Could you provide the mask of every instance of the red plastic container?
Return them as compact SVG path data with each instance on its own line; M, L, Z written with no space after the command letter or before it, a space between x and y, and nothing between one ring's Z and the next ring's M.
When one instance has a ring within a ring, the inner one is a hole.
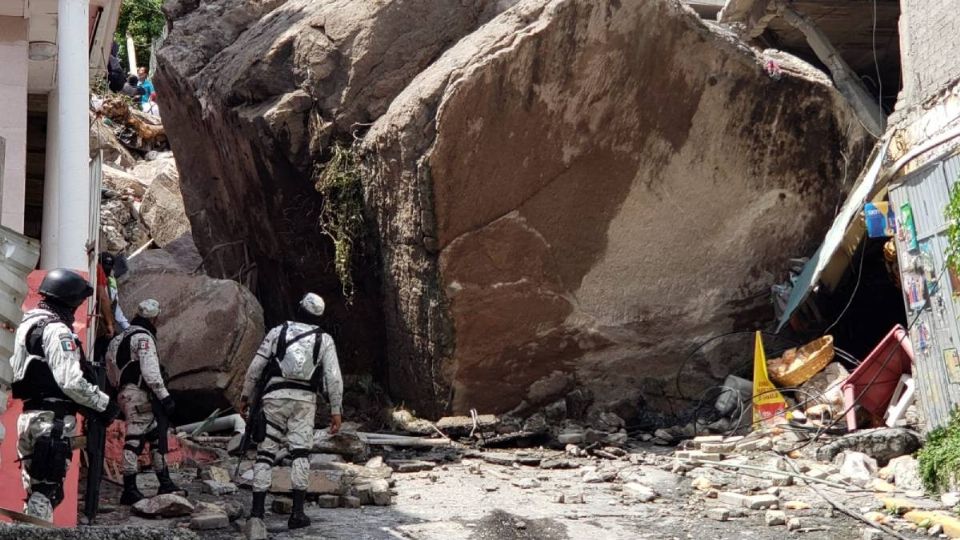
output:
M899 324L894 327L848 378L842 387L843 391L848 432L857 430L857 408L861 408L868 412L872 418L870 427L883 426L883 418L902 374L912 374L912 364L914 357L911 341L906 330ZM857 407L851 406L856 402Z

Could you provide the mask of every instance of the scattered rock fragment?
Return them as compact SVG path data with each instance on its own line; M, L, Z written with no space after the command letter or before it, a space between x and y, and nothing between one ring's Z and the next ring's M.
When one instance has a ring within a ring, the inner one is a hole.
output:
M724 522L730 520L730 513L729 509L716 507L708 510L707 513L707 517L716 521Z
M268 536L266 527L263 521L258 518L249 518L243 528L243 534L246 540L267 540Z
M918 464L917 460L911 456L901 456L890 460L888 467L892 473L892 480L898 489L906 491L916 491L923 490L923 485L919 475Z
M351 496L347 495L340 498L341 503L344 508L361 508L361 501L359 497Z
M336 495L326 494L318 496L317 503L318 507L323 508L329 509L336 508L340 506L340 497Z
M271 511L277 514L286 515L292 513L293 503L291 499L284 497L275 497L271 504Z
M802 524L800 518L796 517L792 517L787 520L786 526L788 531L794 531L798 530L802 528Z
M229 517L224 509L216 505L208 503L199 503L190 520L189 527L195 530L214 530L229 527L230 521Z
M769 494L757 495L747 495L731 492L719 492L718 499L722 502L731 506L747 508L757 510L774 508L778 506L780 502L777 497Z
M395 470L396 473L409 473L427 471L433 470L436 465L431 462L419 460L391 460L386 463Z
M226 484L221 483L215 480L203 480L202 490L203 492L217 496L221 496L234 493L238 490L237 486L231 482Z
M861 452L847 451L836 458L840 463L840 474L846 479L852 483L860 487L865 487L874 479L874 475L878 469L876 460Z
M521 478L517 479L514 479L511 481L512 485L521 489L530 489L540 487L541 483L537 480L532 478Z
M864 529L862 538L865 540L883 540L884 536L883 532L877 529L872 528Z
M635 499L639 500L641 502L649 502L655 500L659 495L656 491L642 484L635 482L631 482L624 484L623 489L624 493Z
M803 510L810 509L811 505L805 502L801 501L791 500L793 501L788 501L784 503L783 507L788 510Z
M767 526L775 526L784 525L786 522L786 516L785 512L778 510L768 510L765 514L765 522Z
M179 495L173 494L164 494L153 497L144 499L134 504L133 509L135 513L142 516L151 518L160 517L164 518L179 517L189 515L195 510L195 506L185 498Z

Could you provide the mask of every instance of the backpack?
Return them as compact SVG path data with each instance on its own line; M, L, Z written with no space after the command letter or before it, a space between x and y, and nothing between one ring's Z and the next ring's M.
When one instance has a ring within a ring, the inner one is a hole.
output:
M323 371L318 365L323 333L321 328L317 327L302 333L296 336L288 341L287 336L290 322L284 322L281 326L274 354L269 365L265 370L266 381L275 376L280 376L290 381L268 385L268 391L282 387L289 388L307 389L317 391L321 389L323 379L322 375ZM285 361L289 346L309 336L316 336L312 352L313 372L309 378L304 377L299 365L295 366Z

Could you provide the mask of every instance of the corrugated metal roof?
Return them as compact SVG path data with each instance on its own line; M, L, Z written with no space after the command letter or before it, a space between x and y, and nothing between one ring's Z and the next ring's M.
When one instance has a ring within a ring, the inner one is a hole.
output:
M0 226L0 319L6 328L0 329L0 366L7 365L7 361L13 353L14 335L8 328L17 328L22 317L21 305L28 292L27 275L34 270L39 259L40 243L6 227ZM0 373L0 379L6 374Z
M842 244L846 233L851 224L861 211L865 203L877 189L876 185L889 144L889 139L885 139L875 148L870 160L870 165L861 175L826 235L823 243L805 266L794 287L786 307L778 323L777 332L782 328L820 280L820 276Z

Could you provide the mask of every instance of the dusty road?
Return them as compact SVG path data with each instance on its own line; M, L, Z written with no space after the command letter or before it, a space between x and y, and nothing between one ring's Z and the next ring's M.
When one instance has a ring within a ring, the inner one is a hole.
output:
M493 464L476 455L445 463L429 471L394 474L396 496L393 505L385 507L367 506L360 509L322 509L311 503L306 510L314 524L305 530L286 531L286 516L274 514L268 509L266 523L271 538L492 540L497 539L782 539L787 536L805 540L850 539L862 538L862 524L832 510L829 504L803 485L776 487L761 474L756 476L700 469L682 475L671 472L673 460L663 448L651 447L620 460L564 456L562 452L526 450L523 454L558 459L577 468L545 469L531 466ZM783 504L789 501L809 504L810 509L785 510L787 518L800 518L799 530L788 532L786 525L767 526L765 510L735 510L728 521L718 521L708 516L710 508L731 508L715 498L716 490L697 489L692 483L704 477L720 490L737 490L763 494L774 493ZM128 510L121 508L103 516L102 523L159 527L185 527L187 520L149 520L129 515ZM873 493L848 493L827 489L823 491L858 513L881 508ZM203 538L241 538L242 519L227 529L197 532ZM190 481L191 499L223 504L226 498L201 493L199 481ZM645 503L637 484L654 491L658 497ZM228 497L249 507L249 490ZM179 477L186 484L195 473L185 470ZM758 464L774 457L753 457ZM903 530L909 538L922 536Z

